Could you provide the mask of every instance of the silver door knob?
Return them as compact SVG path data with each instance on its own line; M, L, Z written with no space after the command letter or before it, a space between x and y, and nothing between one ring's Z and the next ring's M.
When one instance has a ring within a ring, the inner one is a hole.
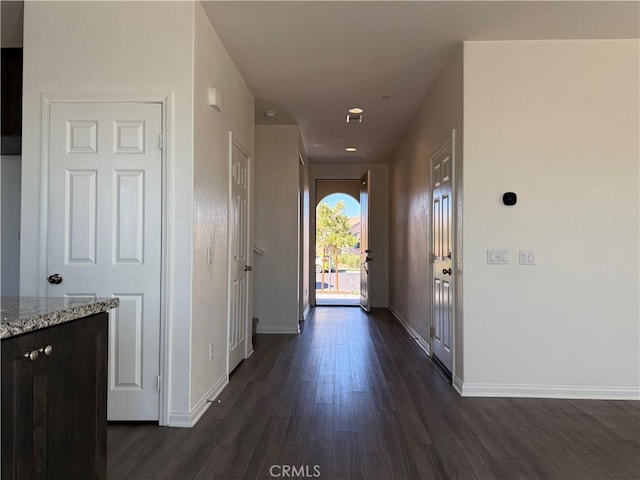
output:
M63 277L61 274L57 273L53 274L48 277L48 282L51 284L57 284L55 285L62 283L63 279Z

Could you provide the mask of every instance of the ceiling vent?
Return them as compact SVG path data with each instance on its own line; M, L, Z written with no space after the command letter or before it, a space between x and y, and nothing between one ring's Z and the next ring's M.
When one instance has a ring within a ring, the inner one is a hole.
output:
M363 119L363 114L353 114L349 113L346 117L346 122L349 123L362 123Z

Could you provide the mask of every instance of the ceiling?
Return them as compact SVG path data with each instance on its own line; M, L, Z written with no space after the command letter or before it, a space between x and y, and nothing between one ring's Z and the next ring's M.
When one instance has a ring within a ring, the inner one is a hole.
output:
M640 38L640 1L578 1L370 1L207 1L201 2L212 24L256 98L256 124L296 124L300 126L308 157L313 162L385 162L389 160L428 93L461 42L471 40L593 39ZM2 46L21 47L23 2L1 0ZM358 106L364 109L364 123L346 123L347 108ZM278 113L272 120L262 114L269 109ZM343 149L350 145L358 150L350 154Z
M433 2L399 1L371 1L202 1L208 17L256 99L256 124L298 124L300 128L309 159L313 162L385 162L389 160L431 88L462 40L596 39L640 38L640 2L583 2L565 1L551 2L457 1ZM364 109L364 123L345 123L347 109L358 106ZM263 115L265 110L278 112L274 120ZM357 152L347 153L344 149L349 146L357 147Z

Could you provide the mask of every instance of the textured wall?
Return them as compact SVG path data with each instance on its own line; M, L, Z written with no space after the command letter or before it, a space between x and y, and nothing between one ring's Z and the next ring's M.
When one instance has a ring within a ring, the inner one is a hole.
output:
M465 138L464 229L465 392L472 394L519 394L606 396L640 396L639 249L639 164L640 126L638 117L640 46L637 40L599 41L470 42L465 44L464 89ZM511 252L511 265L486 265L486 248L508 248ZM517 251L522 248L535 250L536 266L518 266ZM504 191L515 191L520 197L517 205L508 209L500 203Z
M429 255L432 251L430 232L431 213L430 170L430 159L433 154L451 135L451 130L456 129L455 158L455 204L459 206L462 200L462 142L463 136L462 97L463 79L462 46L458 51L433 88L394 156L392 167L391 230L391 263L390 304L395 314L414 329L422 338L421 342L428 343L431 320L430 278L431 270ZM457 298L456 307L454 356L455 360L454 370L457 376L462 376L463 365L462 358L463 350L462 339L463 317L461 301L463 274L461 244L461 224L462 216L458 214L455 232L456 242L453 254Z
M25 2L24 43L24 99L23 103L21 295L34 295L45 283L38 273L40 218L42 92L136 92L171 91L173 95L173 132L167 143L171 153L168 191L173 203L168 208L169 224L174 232L169 257L170 278L176 280L168 293L169 308L168 321L171 327L170 409L179 412L189 412L190 380L190 349L192 256L193 138L193 3L187 2Z
M253 161L254 139L254 98L217 36L201 6L198 2L195 7L194 117L194 164L193 287L191 346L191 409L201 402L214 386L226 379L228 334L227 330L228 258L229 134L230 130ZM222 111L217 111L209 105L209 87L217 87L223 98ZM212 248L212 264L207 263L207 248ZM214 359L209 359L209 345L214 344Z
M299 306L300 321L304 319L304 315L310 305L310 297L309 286L307 280L310 273L309 245L310 235L310 213L311 205L309 193L310 171L309 161L303 157L304 162L300 167L300 240L299 277L298 281L300 290L299 295L300 299ZM300 152L304 152L304 146L301 139L299 139L299 146Z
M255 180L255 244L266 252L264 256L256 256L254 270L254 315L259 318L258 333L298 333L299 307L298 301L299 289L299 209L299 130L297 126L267 126L257 125L256 129Z

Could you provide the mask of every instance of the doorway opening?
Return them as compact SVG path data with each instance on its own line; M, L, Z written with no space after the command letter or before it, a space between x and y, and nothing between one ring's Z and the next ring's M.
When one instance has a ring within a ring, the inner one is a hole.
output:
M359 181L343 181L339 184L353 183L353 185L341 185L354 188L344 188L339 192L330 193L331 181L317 183L326 183L327 190L324 195L320 190L316 207L315 258L315 291L316 305L355 306L360 305L360 260L361 212L360 203L352 191L359 192Z

